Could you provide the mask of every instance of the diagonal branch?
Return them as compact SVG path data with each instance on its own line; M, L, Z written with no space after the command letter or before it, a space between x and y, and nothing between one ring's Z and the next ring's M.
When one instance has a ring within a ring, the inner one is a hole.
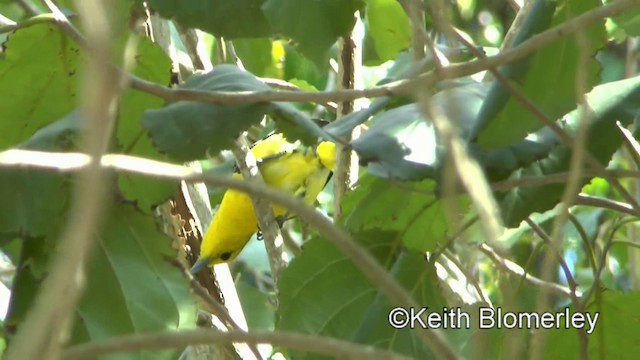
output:
M85 91L83 110L87 129L84 135L83 142L84 147L91 156L83 170L79 175L69 218L50 269L50 273L44 282L34 304L5 354L5 359L57 359L71 323L74 307L81 297L84 286L85 272L85 264L96 239L95 233L105 208L103 204L106 199L109 178L98 160L106 150L113 128L115 103L121 89L121 84L114 80L111 66L107 61L111 56L110 51L111 41L105 11L100 1L78 1L78 6L85 22L87 32L93 45L88 54L86 73L91 75L83 77L83 84ZM44 0L58 23L68 23L67 19L52 1Z
M393 304L406 308L419 307L407 290L398 283L376 259L347 233L336 225L316 209L306 204L301 200L281 191L275 190L264 185L220 176L213 173L199 173L188 167L124 155L106 155L101 158L101 166L121 172L130 172L155 178L165 178L190 182L202 182L223 188L233 188L268 200L286 208L318 231L319 235L335 244L353 263L373 285L377 287ZM31 157L32 162L37 162L44 167L52 168L62 171L75 171L86 168L90 162L90 158L87 154L73 153L52 154L44 152L20 150L8 150L0 153L0 163L8 163L5 159L23 156ZM458 359L457 355L439 329L416 329L416 335L423 338L435 355L443 359ZM52 157L59 158L55 165L51 163Z
M435 72L429 72L412 78L395 81L387 84L366 89L349 89L333 91L309 92L301 91L217 92L183 89L172 89L143 79L131 74L126 75L130 87L170 101L186 100L217 104L242 104L274 101L311 102L321 104L333 102L343 102L361 98L371 98L387 96L403 95L414 92L427 84L431 84L439 80L453 79L469 75L506 64L521 59L559 39L565 37L590 26L604 19L621 13L639 4L640 0L619 0L590 11L532 37L518 46L502 52L495 56L483 58L465 63L453 64L441 68ZM67 22L54 22L82 47L86 49L91 47L81 33L71 24Z
M155 334L141 334L111 338L107 340L93 342L68 348L63 355L65 359L73 360L94 359L102 355L137 351L141 349L166 349L183 347L188 345L199 344L243 342L255 345L264 343L286 348L326 355L332 358L347 359L379 359L406 360L410 358L396 353L369 346L321 336L287 332L249 332L235 331L223 332L211 330L192 330L190 331L174 332Z

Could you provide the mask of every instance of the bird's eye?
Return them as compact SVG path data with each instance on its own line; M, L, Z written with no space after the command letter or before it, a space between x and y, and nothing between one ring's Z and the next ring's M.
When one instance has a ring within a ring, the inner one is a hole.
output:
M226 252L221 254L220 257L221 260L226 261L230 259L233 253L232 251L230 252Z

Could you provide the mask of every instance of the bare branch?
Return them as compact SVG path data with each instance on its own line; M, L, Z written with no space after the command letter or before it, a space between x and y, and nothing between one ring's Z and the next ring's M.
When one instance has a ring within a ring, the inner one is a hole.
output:
M545 287L554 293L561 296L570 297L572 291L568 288L555 283L545 281L531 275L518 264L499 255L496 251L486 244L481 244L479 247L480 251L486 255L491 260L501 269L521 278L526 282L532 285L540 287Z
M197 344L221 343L242 342L255 345L260 344L266 344L325 355L333 358L350 359L390 359L405 360L409 358L390 351L341 340L313 335L285 332L248 332L235 331L223 332L212 330L193 330L191 331L173 332L157 334L145 334L116 337L106 340L93 342L68 348L63 355L64 359L74 360L93 359L103 355L137 351L143 349L164 349L177 348Z
M452 79L465 76L496 67L521 59L563 37L567 36L592 25L606 18L623 12L638 4L640 0L619 0L585 13L559 25L536 35L514 48L502 52L498 55L460 64L453 64L443 67L439 71L426 73L410 79L400 80L368 89L349 89L333 91L311 92L286 91L232 92L213 92L183 89L171 89L164 86L147 81L131 74L127 74L130 87L171 101L187 100L218 104L240 104L275 101L310 102L321 104L332 102L343 102L365 97L367 98L400 95L412 93L428 84L432 84L439 80ZM57 23L82 47L90 47L82 36L70 23Z
M99 160L105 151L112 132L116 101L122 86L118 76L114 77L111 65L107 62L111 57L111 38L106 17L106 10L101 2L96 0L76 1L92 46L88 54L87 63L83 80L84 94L84 117L87 129L83 139L84 147L91 156L86 166L79 176L67 225L63 233L49 273L26 319L19 329L5 355L5 359L57 359L73 316L73 310L83 291L85 276L85 263L96 240L95 233L104 209L103 202L106 198L108 180ZM52 1L44 0L58 23L69 23L67 19Z
M273 211L269 201L250 193L260 230L264 235L264 244L268 255L272 278L275 284L276 291L278 291L278 282L282 271L286 266L286 253L284 250L284 242ZM231 150L236 158L236 163L244 179L260 184L264 184L263 179L258 169L256 159L243 142L246 142L244 136L240 136L239 144Z
M188 167L124 155L106 155L101 158L101 164L105 167L118 171L131 172L150 177L183 180L187 182L204 182L214 186L225 188L233 188L268 200L281 205L300 217L304 221L317 230L322 237L332 242L346 255L371 283L375 285L393 303L407 308L419 306L410 295L378 262L368 251L352 239L350 235L338 227L330 220L317 210L289 194L253 182L241 181L231 178L219 176L213 173L199 173ZM86 167L90 160L89 155L76 153L61 153L53 155L43 152L20 150L9 150L0 153L0 163L7 163L6 159L25 156L41 160L31 159L44 167L57 169L61 171L74 171ZM426 340L434 354L444 359L457 359L458 357L448 344L445 337L439 329L419 329L416 334ZM58 158L55 166L47 162L54 158Z

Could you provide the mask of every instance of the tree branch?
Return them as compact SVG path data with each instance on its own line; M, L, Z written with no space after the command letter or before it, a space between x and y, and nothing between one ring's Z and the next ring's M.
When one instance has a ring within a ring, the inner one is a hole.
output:
M221 343L242 342L255 345L260 344L269 344L276 346L324 355L334 358L351 359L390 359L405 360L409 358L390 351L350 342L321 336L286 332L249 332L235 331L223 332L212 330L190 330L192 331L173 332L154 334L144 334L116 337L107 340L97 341L71 347L64 352L63 357L69 360L93 359L102 355L131 352L143 349L164 349L177 348L197 344Z
M419 306L410 295L378 262L369 252L319 211L287 193L269 188L264 185L220 176L211 172L199 173L187 167L124 155L106 155L101 158L101 166L122 172L129 172L156 178L165 178L190 182L204 182L214 186L236 189L268 200L279 204L292 212L318 231L319 235L335 244L354 264L372 284L388 297L393 304L407 308ZM89 155L76 153L66 153L52 154L44 152L20 150L13 149L0 153L0 164L13 163L9 159L22 158L28 157L31 164L37 163L43 167L66 171L74 171L86 167L90 160ZM433 353L443 359L457 359L458 357L448 344L440 329L421 329L416 331L417 336L422 337L430 347ZM55 159L56 163L51 163Z
M66 338L75 306L82 294L85 278L85 264L96 239L96 231L99 226L108 187L108 180L103 168L98 160L105 151L113 129L115 103L121 89L121 82L118 76L114 78L112 68L107 62L111 57L111 38L103 4L96 0L76 1L89 38L93 45L88 54L83 81L84 95L83 114L87 129L83 138L83 146L91 156L78 178L68 222L63 233L51 266L49 274L35 300L34 304L5 354L5 359L57 359L60 353L60 348ZM52 1L44 0L58 23L68 23L67 19Z
M555 283L545 281L531 275L518 264L501 256L491 247L485 244L481 244L479 247L480 251L483 253L501 269L521 278L526 282L532 285L540 287L545 287L554 293L561 296L570 297L572 291L568 288Z
M640 3L640 0L619 0L590 11L536 35L514 48L502 52L495 56L459 64L453 64L443 67L438 72L430 72L408 79L399 80L380 86L364 89L350 89L333 91L311 92L298 91L220 92L213 92L184 89L172 89L143 79L131 74L127 74L128 83L131 88L157 96L166 100L175 101L184 100L226 105L254 103L272 101L310 102L321 104L333 102L343 102L365 97L369 98L409 94L426 85L440 80L453 79L469 75L521 59L563 37L567 36L592 25L605 18L619 14ZM86 48L90 46L78 31L69 23L57 23L81 46Z
M264 244L268 255L272 278L275 285L276 292L278 292L278 284L281 272L286 266L286 253L284 250L284 242L270 202L266 199L250 194L259 227L264 236ZM245 144L239 145L245 141L241 141L238 146L234 147L232 151L239 169L244 178L248 181L258 183L264 186L264 182L258 168L256 160ZM240 136L240 140L246 140L244 136Z

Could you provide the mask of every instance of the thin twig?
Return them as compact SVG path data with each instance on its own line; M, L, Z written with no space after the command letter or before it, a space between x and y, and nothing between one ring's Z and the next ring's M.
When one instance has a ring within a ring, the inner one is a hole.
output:
M426 56L425 47L428 47L430 53L435 61L436 70L443 68L439 58L434 44L432 40L425 31L424 11L422 5L422 1L418 0L398 0L410 21L412 30L412 48L414 61L420 60Z
M451 261L459 270L465 277L467 282L470 282L481 301L487 304L490 304L484 293L484 292L479 283L477 277L473 276L472 272L459 260L454 252L450 250L445 247L442 253L442 258Z
M351 148L337 143L334 176L334 212L333 216L336 221L342 216L342 201L346 193L353 185L357 179L358 166L356 157L354 164L354 157L356 156ZM340 48L337 88L341 90L348 89L354 89L356 79L360 72L361 64L357 63L362 57L356 56L356 52L361 51L361 43L356 43L356 38L352 32L342 37L339 42ZM337 117L343 117L353 112L355 108L355 102L352 100L337 103ZM358 133L357 127L349 135L342 140L349 143Z
M48 23L53 23L57 20L53 14L40 14L42 15L37 15L26 19L16 23L10 24L6 24L0 27L0 33L8 33L20 29L32 26L37 24Z
M250 196L255 210L260 230L264 236L264 244L268 255L271 273L275 286L276 291L278 291L278 282L282 271L286 266L286 253L284 250L284 242L272 208L269 202L265 199L252 195ZM244 178L257 183L264 184L263 179L259 171L256 160L246 145L246 140L244 136L240 136L239 144L232 149L232 151L236 159L236 163L240 171Z
M549 248L549 252L545 257L544 266L553 269L553 263L546 260L555 255L568 283L571 290L570 298L576 312L584 312L584 306L580 301L578 291L578 285L562 255L561 251L552 237L547 234L539 225L528 217L525 221L531 228L546 244ZM589 342L588 335L585 329L580 329L576 328L580 344L580 348L581 358L589 357L587 352ZM540 304L547 306L546 293L551 289L547 288L541 288L540 295L537 300L546 299L542 302L538 301L536 309L541 314L547 307L541 307ZM537 340L543 342L545 340L536 333ZM543 276L543 281L548 277ZM543 269L543 275L544 275L546 269ZM532 351L535 357L537 354Z
M406 308L419 307L408 292L390 275L366 249L359 244L348 234L317 210L289 194L252 182L242 181L217 175L211 172L205 173L199 173L187 167L124 155L107 155L102 157L101 164L105 167L121 172L130 172L154 178L160 178L180 180L188 182L202 182L223 188L233 188L263 198L287 208L291 213L296 214L309 225L317 230L320 236L333 243L346 255L371 283L387 296L392 303ZM0 154L0 163L6 163L3 159L26 155L32 158L36 153L40 160L31 159L30 163L39 161L42 167L51 168L61 171L76 171L87 166L90 159L86 154L72 153L62 153L54 155L59 159L66 159L62 163L58 161L54 166L46 162L52 158L45 152L39 152L20 150L8 150ZM437 356L444 359L458 359L457 353L448 345L446 338L439 329L423 329L415 331L417 335L425 339L433 353Z
M572 291L568 288L552 282L548 282L531 275L519 265L512 261L502 257L492 248L485 244L479 245L479 250L483 253L501 269L521 278L526 282L534 286L547 288L554 293L561 296L570 297Z
M590 206L616 211L636 217L640 217L640 211L634 209L631 205L613 200L589 195L580 192L573 203L577 205Z
M3 25L0 28L8 26L15 26L16 24L16 22L7 17L0 13L0 25Z
M300 91L271 91L217 92L182 89L172 89L143 79L131 74L126 75L131 88L151 94L166 100L175 101L184 100L226 105L254 103L272 101L311 102L322 104L332 102L340 102L363 98L369 98L400 95L412 93L428 84L432 84L438 81L462 77L519 60L557 40L590 26L604 19L621 13L640 3L640 0L619 0L590 11L536 35L514 48L502 52L497 55L464 63L454 64L444 67L440 71L427 73L407 79L395 81L387 84L366 89L362 89L310 92ZM71 24L55 22L83 48L91 47L86 40Z
M181 266L182 271L184 276L188 278L191 287L195 293L204 303L208 312L218 318L223 325L228 329L240 332L246 332L233 318L229 313L227 308L211 296L207 290L199 283L197 279L192 276L188 270ZM256 359L260 359L261 356L255 344L247 344L250 350Z
M572 150L569 169L569 177L564 189L557 215L553 222L553 231L550 237L536 224L531 226L534 231L539 234L554 251L559 258L561 267L564 272L571 289L575 292L576 285L565 262L560 249L564 233L564 229L569 216L569 209L574 202L582 185L580 179L584 161L590 164L594 170L604 174L604 168L586 149L589 125L592 121L593 115L586 97L588 89L587 74L588 63L591 59L591 53L587 39L583 33L579 32L576 35L576 41L579 47L576 79L576 97L578 101L578 123L575 140L550 127L563 141ZM531 349L532 359L544 359L544 351L547 333L543 332L538 332L533 335L533 345ZM606 178L636 210L640 210L638 203L615 178ZM548 251L543 260L542 271L542 278L546 280L551 278L553 273L553 253ZM580 358L584 360L588 359L588 338L586 332L578 330ZM550 305L547 293L543 288L538 294L536 301L536 310L540 312L545 310ZM582 311L580 302L572 297L572 301L577 311ZM545 123L548 119L544 116L538 116ZM532 223L528 218L528 222Z
M596 292L600 290L600 277L607 263L607 259L608 253L615 242L614 239L615 235L619 229L626 225L640 221L640 219L636 218L629 219L617 220L609 229L609 233L603 249L599 259L598 268L592 284L588 291L587 291L582 298L584 307L589 302L591 298Z
M107 199L108 179L98 160L105 151L113 129L115 102L121 89L121 82L115 81L111 67L107 62L111 57L110 51L111 41L105 10L99 0L77 1L78 10L84 20L84 25L92 45L87 58L86 73L91 75L83 77L84 97L84 117L87 129L83 137L84 146L91 159L78 179L68 223L63 233L49 273L31 309L5 354L5 359L57 359L71 324L73 310L83 292L85 276L85 264L96 241L96 235L104 209L103 202ZM67 19L51 0L43 0L59 23L68 23Z
M551 238L539 225L529 218L528 217L525 221L531 228L550 248L551 253L555 255L563 271L572 292L576 297L577 301L577 288L578 286L568 266L564 260L561 253L560 249L556 247L554 242L552 242Z
M591 265L593 275L595 276L597 269L595 254L591 241L584 228L577 217L571 213L569 213L569 220L572 224L578 233L582 241L584 248L590 267Z
M454 64L444 67L437 73L426 73L409 80L401 80L368 89L341 90L324 92L248 92L241 93L223 92L209 92L181 89L171 89L130 76L131 87L163 98L167 100L188 100L222 104L234 104L273 101L313 102L320 103L333 101L337 102L346 101L363 97L377 97L399 95L411 93L427 84L431 84L439 80L451 79L469 75L521 59L559 39L596 23L607 17L615 15L629 9L640 2L640 0L620 0L595 9L536 35L514 48L505 51L495 56L460 64Z
M30 16L35 16L39 14L40 14L40 12L36 5L34 4L29 0L16 0L16 3Z
M518 187L529 187L546 185L560 183L566 183L570 175L567 171L561 173L549 174L544 176L526 177L517 178L491 183L491 189L499 191L509 190ZM640 171L634 170L606 170L606 172L609 177L622 178L640 178ZM599 176L599 173L592 170L586 170L581 172L581 176L585 178L593 178Z
M172 332L156 334L144 334L116 337L101 341L97 341L71 347L64 352L63 357L70 360L95 359L102 355L131 352L145 349L154 350L184 347L188 345L218 343L242 342L255 345L260 344L265 344L329 356L332 358L351 359L390 359L405 360L409 358L390 351L346 341L315 335L285 332L244 332L234 331L224 332L213 330L192 330L190 331Z
M34 151L29 150L12 149L0 152L0 167L48 169L64 172L80 170L88 163L89 159L86 155L78 153L61 153ZM102 157L102 165L120 171L140 173L157 178L179 178L183 172L182 168L174 164L159 162L133 156L114 154L107 154ZM538 177L528 177L492 183L490 187L494 190L505 190L517 187L537 186L565 182L569 173L561 173ZM635 216L640 216L629 204L580 193L576 199L575 205L594 206L612 210ZM607 175L619 178L627 177L640 178L640 172L633 170L609 170ZM594 171L585 171L582 175L586 177L596 176ZM401 187L405 190L423 194L423 191L405 187Z
M608 180L628 202L640 211L640 205L635 199L620 183L616 178L607 176L605 169L598 161L583 145L586 139L587 122L586 101L579 101L582 106L580 112L580 121L576 138L572 138L553 120L546 115L525 93L515 86L501 73L494 67L486 68L514 99L525 109L534 115L541 123L551 129L558 138L568 147L573 149L571 164L574 171L569 172L570 176L565 192L566 201L569 196L575 196L575 188L578 183L573 183L579 179L583 159L596 171L598 175ZM447 22L443 18L438 11L432 9L431 14L434 21L444 32L456 38L471 52L480 59L486 58L486 55L463 37ZM576 80L583 85L580 86L582 92L578 92L578 98L584 99L587 89L585 77L586 62L590 59L587 50L581 50L580 63L578 67L579 75ZM439 1L433 1L436 6ZM585 43L584 39L578 43ZM584 38L578 35L578 39Z

